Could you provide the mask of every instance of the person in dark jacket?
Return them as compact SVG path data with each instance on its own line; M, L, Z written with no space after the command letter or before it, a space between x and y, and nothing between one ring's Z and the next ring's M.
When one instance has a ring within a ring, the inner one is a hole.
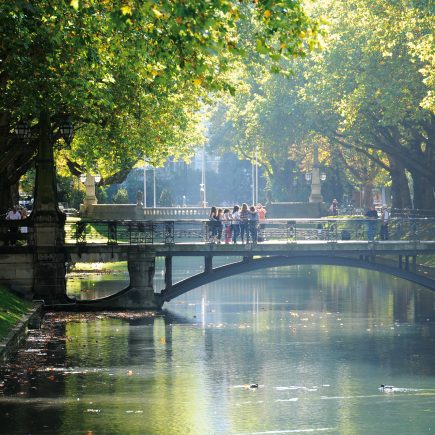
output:
M372 205L370 209L365 213L365 217L367 218L367 229L368 239L369 241L373 241L376 230L378 215L377 211L374 205Z

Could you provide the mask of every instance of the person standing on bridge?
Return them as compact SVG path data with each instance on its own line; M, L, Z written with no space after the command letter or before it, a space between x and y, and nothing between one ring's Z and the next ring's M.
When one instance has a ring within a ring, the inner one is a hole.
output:
M217 243L220 244L221 242L222 233L223 229L223 219L224 221L223 211L220 207L217 211L216 221L217 231Z
M215 243L217 236L217 208L214 206L212 206L210 211L208 225L208 232L209 240L211 243Z
M235 244L237 243L237 239L240 233L240 211L239 205L235 205L232 212L231 216L232 224L231 223L232 239L233 243Z
M373 242L376 229L378 214L374 204L372 205L370 209L364 215L368 218L367 227L368 240Z
M259 216L258 212L255 207L256 206L251 206L249 210L248 219L249 231L252 241L252 243L256 244L257 242L257 227L259 220Z
M232 234L231 227L231 216L229 208L225 208L223 214L224 233L225 237L225 244L229 244L231 240L231 232Z
M384 204L382 207L381 217L381 221L380 236L381 240L388 240L389 238L388 223L389 225L389 213L386 205Z
M242 243L245 243L245 234L246 236L246 242L249 243L249 237L248 218L248 214L249 212L247 203L243 203L242 206L240 213L240 227L241 239Z
M257 210L259 219L259 228L258 241L260 242L265 241L265 226L267 210L266 209L260 202L257 206Z

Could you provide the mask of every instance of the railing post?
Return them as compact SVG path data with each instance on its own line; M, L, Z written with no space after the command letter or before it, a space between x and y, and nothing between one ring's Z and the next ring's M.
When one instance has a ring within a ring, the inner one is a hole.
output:
M75 239L77 244L86 244L86 222L81 221L76 223Z
M286 222L286 236L287 242L292 241L296 241L297 239L297 230L296 221L291 220Z
M164 243L167 244L174 244L174 230L175 222L173 221L169 221L171 222L166 222L165 221L163 230L164 236Z
M117 244L117 222L115 221L111 221L106 225L108 225L107 230L107 236L108 244Z

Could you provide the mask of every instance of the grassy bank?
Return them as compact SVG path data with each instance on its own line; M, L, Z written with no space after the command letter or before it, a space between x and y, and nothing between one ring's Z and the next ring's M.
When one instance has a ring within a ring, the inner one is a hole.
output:
M123 272L127 271L127 261L121 261L119 262L114 262L82 263L78 262L74 264L71 268L71 272L97 273L110 273Z
M11 329L22 317L28 310L32 305L32 303L16 296L5 288L0 286L0 340L6 337L6 336Z

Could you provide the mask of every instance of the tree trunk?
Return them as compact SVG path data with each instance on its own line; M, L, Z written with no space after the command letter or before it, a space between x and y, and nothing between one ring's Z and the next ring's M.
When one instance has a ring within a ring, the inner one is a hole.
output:
M372 192L373 188L373 183L371 182L366 182L364 186L363 205L364 210L368 210L371 206L373 203L373 196Z
M6 213L13 205L18 203L18 184L11 185L7 183L8 177L6 173L1 173L0 176L0 216L3 218Z
M404 165L401 162L390 155L388 157L390 164L390 173L392 181L391 191L392 197L392 208L399 209L411 208L412 206L409 186L405 171Z
M418 173L412 173L414 192L414 200L413 204L415 209L426 210L434 210L435 208L434 187L427 178L423 177Z

